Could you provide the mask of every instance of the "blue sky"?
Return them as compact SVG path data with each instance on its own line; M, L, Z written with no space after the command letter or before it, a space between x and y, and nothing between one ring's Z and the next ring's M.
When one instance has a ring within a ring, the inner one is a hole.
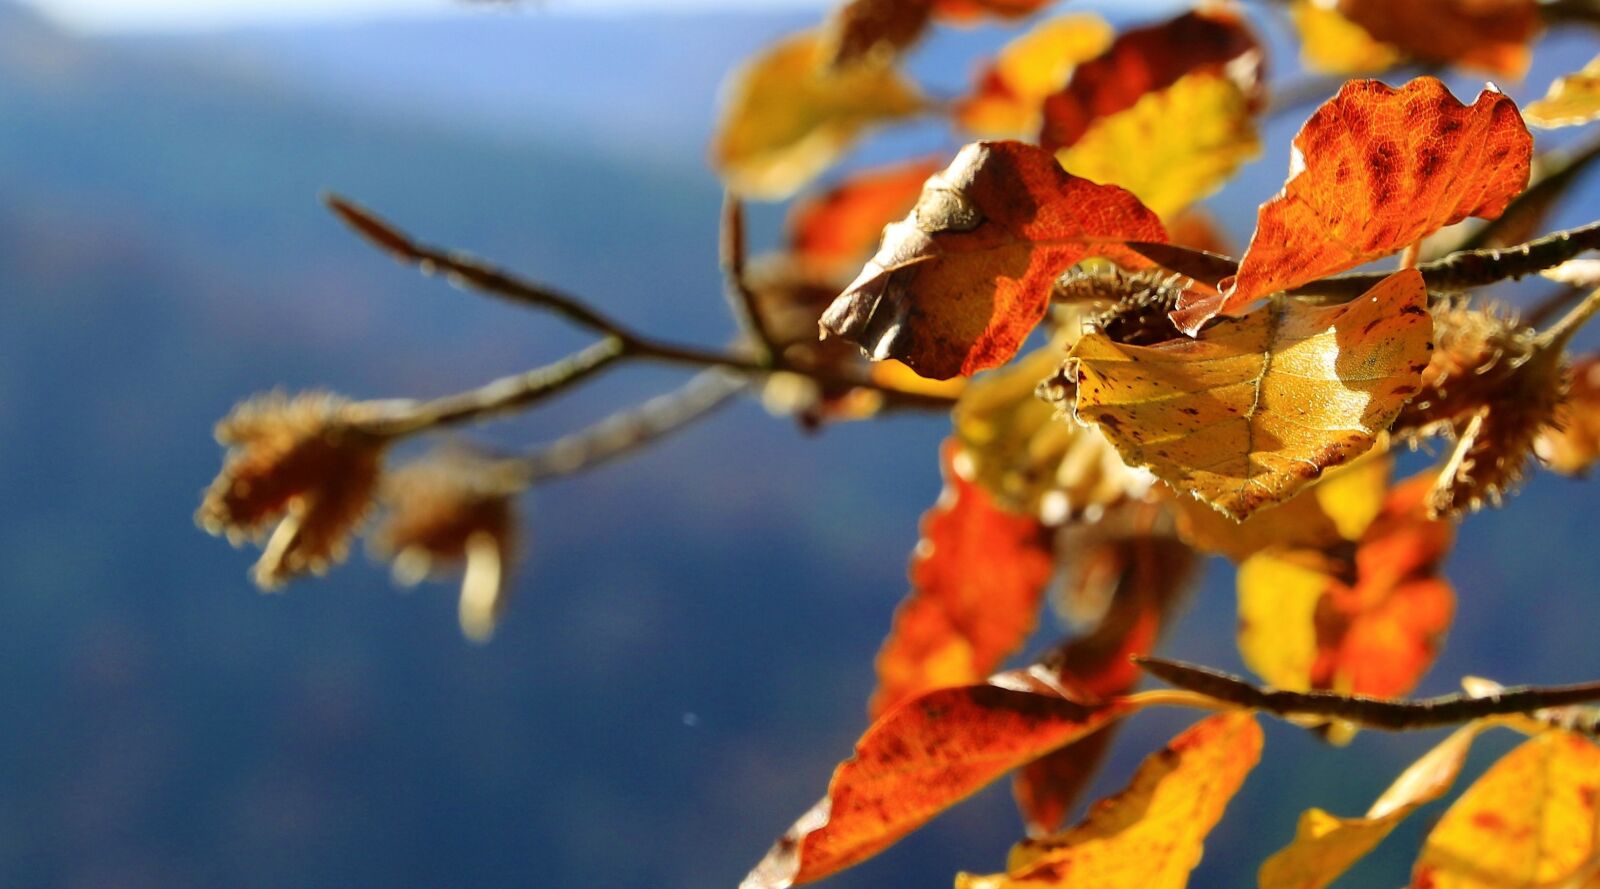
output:
M94 30L139 30L202 29L247 24L439 13L473 6L460 0L24 0L66 24ZM545 10L562 13L607 12L649 9L757 8L820 8L825 0L527 0L522 5L534 12Z

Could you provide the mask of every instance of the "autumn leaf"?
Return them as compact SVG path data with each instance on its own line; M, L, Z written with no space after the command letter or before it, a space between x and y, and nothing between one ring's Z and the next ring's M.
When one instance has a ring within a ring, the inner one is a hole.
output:
M1426 473L1396 487L1385 502L1383 510L1362 533L1352 553L1346 548L1265 550L1244 561L1238 573L1241 654L1250 668L1274 686L1291 690L1320 689L1379 697L1395 697L1409 693L1432 663L1453 616L1454 595L1449 583L1439 576L1440 567L1454 540L1453 525L1427 517L1426 498L1434 479Z
M1046 97L1064 86L1075 66L1102 54L1113 42L1114 30L1103 18L1090 14L1073 14L1046 20L1003 46L992 63L979 74L972 94L958 101L951 114L956 123L969 132L986 137L1022 137L1037 133L1042 123L1042 105Z
M1502 758L1454 803L1429 834L1413 872L1412 889L1528 889L1557 886L1592 887L1600 877L1600 825L1595 808L1600 796L1600 747L1579 735L1563 731L1549 731L1532 738Z
M1570 372L1570 385L1560 411L1558 425L1544 428L1535 444L1536 455L1550 468L1567 475L1586 474L1600 456L1600 356L1591 355L1574 363Z
M1406 769L1361 818L1340 818L1318 808L1308 809L1300 818L1294 840L1262 864L1258 880L1259 889L1324 889L1379 844L1398 824L1418 808L1443 796L1454 782L1477 735L1486 727L1484 723L1472 723L1457 730Z
M1100 599L1102 612L1092 631L1060 644L1041 659L1040 666L1066 685L1103 700L1131 692L1142 677L1131 656L1150 654L1190 583L1198 560L1192 550L1161 529L1163 505L1129 503L1115 508L1098 522L1073 525L1058 534L1058 557L1063 564L1062 609L1080 611ZM1094 776L1118 728L1114 724L1023 767L1015 776L1013 790L1030 836L1040 837L1057 831L1077 798Z
M1130 109L1147 93L1163 90L1189 74L1207 73L1231 78L1252 106L1260 101L1261 75L1261 50L1255 37L1236 13L1219 7L1193 11L1161 23L1124 32L1104 54L1077 67L1067 85L1045 99L1040 144L1052 150L1073 146L1087 133L1093 121Z
M848 65L868 58L891 59L916 43L937 18L966 24L981 17L1016 19L1032 14L1053 0L845 0L830 18L826 29L829 61L834 65Z
M875 360L896 357L924 376L941 379L973 373L1006 362L1044 316L1055 277L1084 258L1101 255L1136 266L1149 263L1119 245L1125 239L1162 241L1166 237L1158 219L1128 192L1068 175L1045 150L1015 142L979 142L966 146L945 171L931 178L911 215L887 228L879 251L822 317L823 332L857 343Z
M1184 76L1165 89L1145 93L1128 109L1095 120L1079 140L1056 155L1066 170L1086 178L1127 188L1153 211L1165 219L1215 191L1242 165L1261 153L1250 102L1234 81L1216 73L1204 72Z
M852 756L836 769L826 797L797 821L742 883L740 889L778 889L818 880L877 854L936 815L1013 769L1087 735L1132 712L1136 705L1120 700L1091 706L1069 700L1019 672L997 676L991 683L936 690L909 700L880 717L859 741Z
M918 90L885 61L866 59L844 66L829 67L822 39L814 32L804 32L785 39L748 63L732 80L712 148L712 163L731 189L751 197L773 199L786 197L831 164L869 126L919 114L926 105Z
M1052 524L1144 495L1153 481L1147 472L1130 469L1098 430L1056 420L1056 407L1034 395L1039 384L1056 371L1066 351L1059 338L1013 363L973 379L951 412L955 434L972 469L972 477L1003 505Z
M1346 18L1337 9L1321 0L1295 0L1290 12L1300 40L1302 61L1308 69L1328 74L1349 75L1381 71L1396 65L1403 56L1397 48L1374 39L1365 29Z
M959 444L949 440L941 450L946 486L937 505L922 517L922 534L910 566L912 592L896 613L893 628L878 657L879 686L869 706L874 719L908 697L939 687L974 684L993 672L1033 631L1043 591L1055 568L1049 533L1035 518L1002 510L982 487L963 475Z
M1532 124L1545 128L1553 128L1584 124L1600 117L1600 56L1579 71L1560 78L1553 82L1545 97L1528 105L1524 110L1524 118Z
M1497 217L1528 182L1532 140L1512 100L1495 91L1484 91L1470 107L1460 104L1437 78L1422 77L1397 90L1377 81L1351 81L1313 114L1295 138L1291 159L1292 174L1280 194L1261 206L1255 232L1234 279L1217 294L1181 301L1174 319L1191 334L1217 313L1240 310L1256 299L1390 254L1468 216Z
M1535 0L1337 0L1337 12L1367 31L1375 40L1392 45L1416 59L1482 69L1501 76L1519 78L1527 69L1530 55L1528 46L1539 29L1539 10Z
M1147 467L1162 480L1240 521L1262 506L1283 501L1326 470L1365 454L1418 387L1420 371L1427 365L1432 329L1422 277L1412 269L1394 274L1359 299L1343 305L1315 308L1281 302L1242 318L1224 320L1193 340L1182 338L1150 346L1124 345L1096 332L1083 336L1071 354L1078 382L1075 416L1102 429L1130 465Z
M1056 836L1021 843L1012 850L1006 873L987 876L963 874L956 880L956 889L1045 889L1070 886L1093 887L1127 886L1142 889L1182 889L1200 858L1205 837L1221 818L1225 807L1260 758L1262 733L1252 713L1232 712L1209 717L1179 735L1166 748L1146 760L1123 792L1095 805L1084 822Z
M1357 460L1331 470L1281 504L1260 509L1241 523L1192 498L1177 498L1173 503L1179 533L1186 542L1200 550L1222 554L1238 563L1265 548L1320 548L1358 539L1381 509L1387 490L1393 459L1374 450Z
M857 173L823 193L797 202L788 216L790 252L799 264L830 270L862 261L876 245L884 227L891 222L904 216L914 205L927 179L939 170L937 161L921 160Z

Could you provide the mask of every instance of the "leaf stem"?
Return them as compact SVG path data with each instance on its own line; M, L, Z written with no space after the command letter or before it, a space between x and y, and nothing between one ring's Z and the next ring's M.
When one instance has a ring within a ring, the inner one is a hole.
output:
M1563 349L1575 333L1591 320L1600 309L1600 288L1589 294L1576 306L1549 328L1539 334L1535 341L1535 347L1541 351L1558 352Z
M730 307L741 328L754 337L762 364L774 366L780 362L781 353L758 303L756 294L748 284L746 265L747 256L744 205L738 196L730 191L725 193L720 228L720 256L727 282L727 293Z

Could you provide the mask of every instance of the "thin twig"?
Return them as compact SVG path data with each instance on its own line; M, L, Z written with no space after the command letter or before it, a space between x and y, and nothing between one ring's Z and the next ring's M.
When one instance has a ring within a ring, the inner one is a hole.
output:
M1521 278L1551 268L1592 249L1600 249L1600 221L1558 232L1516 246L1458 252L1435 261L1418 265L1430 291L1461 291L1505 280ZM1287 291L1292 295L1321 297L1330 302L1346 301L1356 298L1388 277L1390 272L1341 274L1308 283Z
M527 485L553 478L568 476L606 464L644 446L660 440L710 415L748 387L748 379L721 369L709 369L698 374L678 389L653 398L635 407L612 415L590 426L556 440L526 455L508 461L507 470Z
M742 330L746 331L754 340L764 363L770 366L779 363L781 352L758 302L757 296L748 283L747 270L746 228L743 201L730 190L725 194L720 229L720 255L725 275L729 305Z
M325 195L326 204L350 227L374 245L402 261L416 266L426 274L444 273L455 283L518 303L551 311L621 344L620 358L646 359L701 368L720 367L754 376L773 370L767 363L747 356L661 341L644 335L594 309L579 299L522 279L469 255L422 244L373 212L339 196ZM904 390L878 383L862 375L838 373L817 368L785 367L829 387L861 388L882 394L885 408L948 410L953 403L953 397Z
M385 438L400 438L420 432L487 418L517 410L550 396L608 367L626 355L622 341L615 337L607 337L557 362L494 381L475 389L423 402L398 401L370 402L364 406L370 416L354 424L364 433Z
M1426 729L1463 723L1490 716L1520 714L1600 700L1600 682L1550 687L1515 687L1477 698L1462 693L1415 700L1394 700L1321 691L1295 692L1259 687L1239 677L1206 668L1157 658L1135 657L1135 662L1143 669L1171 685L1249 709L1257 709L1283 717L1311 717L1344 720L1375 729L1393 731Z
M1559 313L1565 310L1588 293L1589 287L1566 284L1543 298L1529 309L1522 321L1529 327L1538 327Z

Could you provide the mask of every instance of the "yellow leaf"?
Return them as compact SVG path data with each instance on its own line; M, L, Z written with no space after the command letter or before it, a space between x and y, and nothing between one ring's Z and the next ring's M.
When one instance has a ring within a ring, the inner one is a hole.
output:
M1145 94L1130 108L1094 121L1082 138L1056 155L1067 171L1095 181L1119 185L1133 192L1145 205L1165 219L1215 191L1242 164L1261 154L1249 100L1234 81L1220 73L1204 72L1185 75L1168 88Z
M1099 426L1130 465L1147 467L1171 486L1200 498L1237 520L1265 505L1284 501L1328 468L1348 462L1369 450L1419 385L1421 370L1427 366L1432 327L1421 274L1408 269L1391 276L1358 299L1343 305L1315 308L1278 301L1263 310L1215 324L1195 339L1178 339L1146 347L1120 344L1097 332L1083 336L1073 350L1078 383L1076 417Z
M920 92L887 61L872 57L844 66L829 67L824 43L815 32L802 32L775 45L736 74L728 89L724 110L712 147L713 164L731 189L754 198L775 199L786 197L830 165L868 126L917 114L926 106Z
M1373 849L1395 826L1417 808L1439 798L1452 786L1483 723L1474 723L1457 730L1413 764L1379 798L1362 818L1340 818L1315 807L1302 814L1293 842L1264 862L1258 875L1260 889L1323 889Z
M1076 65L1100 55L1111 45L1116 33L1103 18L1092 14L1070 14L1046 20L1002 47L990 68L980 74L972 95L960 101L953 112L956 123L973 134L989 137L1023 137L1036 135L1041 125L1043 100L1066 83Z
M951 413L955 432L970 463L974 479L1006 507L1053 522L1091 509L1107 507L1127 498L1144 494L1152 484L1148 473L1129 468L1098 430L1056 420L1056 407L1035 396L1035 387L1058 370L1065 348L1058 340L1007 366L973 379Z
M1524 110L1524 117L1529 123L1545 128L1554 128L1582 124L1600 118L1600 55L1579 71L1560 78L1553 82L1545 97L1528 105Z
M1290 11L1301 42L1301 58L1307 68L1327 74L1348 75L1382 71L1394 66L1402 56L1397 48L1374 39L1363 28L1347 19L1333 7L1318 0L1297 0Z
M1221 818L1226 805L1259 759L1263 735L1252 713L1229 712L1201 721L1174 739L1165 749L1146 759L1125 791L1094 806L1083 823L1046 839L1025 841L1013 849L1006 874L983 876L964 874L957 877L956 889L1050 889L1054 887L1137 887L1141 889L1182 889L1201 857L1204 838Z
M1600 792L1600 747L1576 734L1552 730L1527 741L1500 760L1460 797L1433 829L1414 868L1412 886L1419 889L1521 889L1535 887L1591 887L1600 882L1600 864L1596 805Z
M1358 539L1382 508L1393 460L1377 448L1353 462L1327 471L1321 479L1281 504L1261 509L1240 523L1189 497L1173 501L1180 534L1187 543L1205 551L1220 553L1239 563L1268 547L1317 548Z
M1315 557L1305 553L1266 553L1255 554L1240 565L1237 576L1239 621L1238 644L1246 665L1270 684L1288 690L1304 690L1310 687L1310 677L1318 652L1315 618L1317 608L1330 584L1326 568L1307 560Z

